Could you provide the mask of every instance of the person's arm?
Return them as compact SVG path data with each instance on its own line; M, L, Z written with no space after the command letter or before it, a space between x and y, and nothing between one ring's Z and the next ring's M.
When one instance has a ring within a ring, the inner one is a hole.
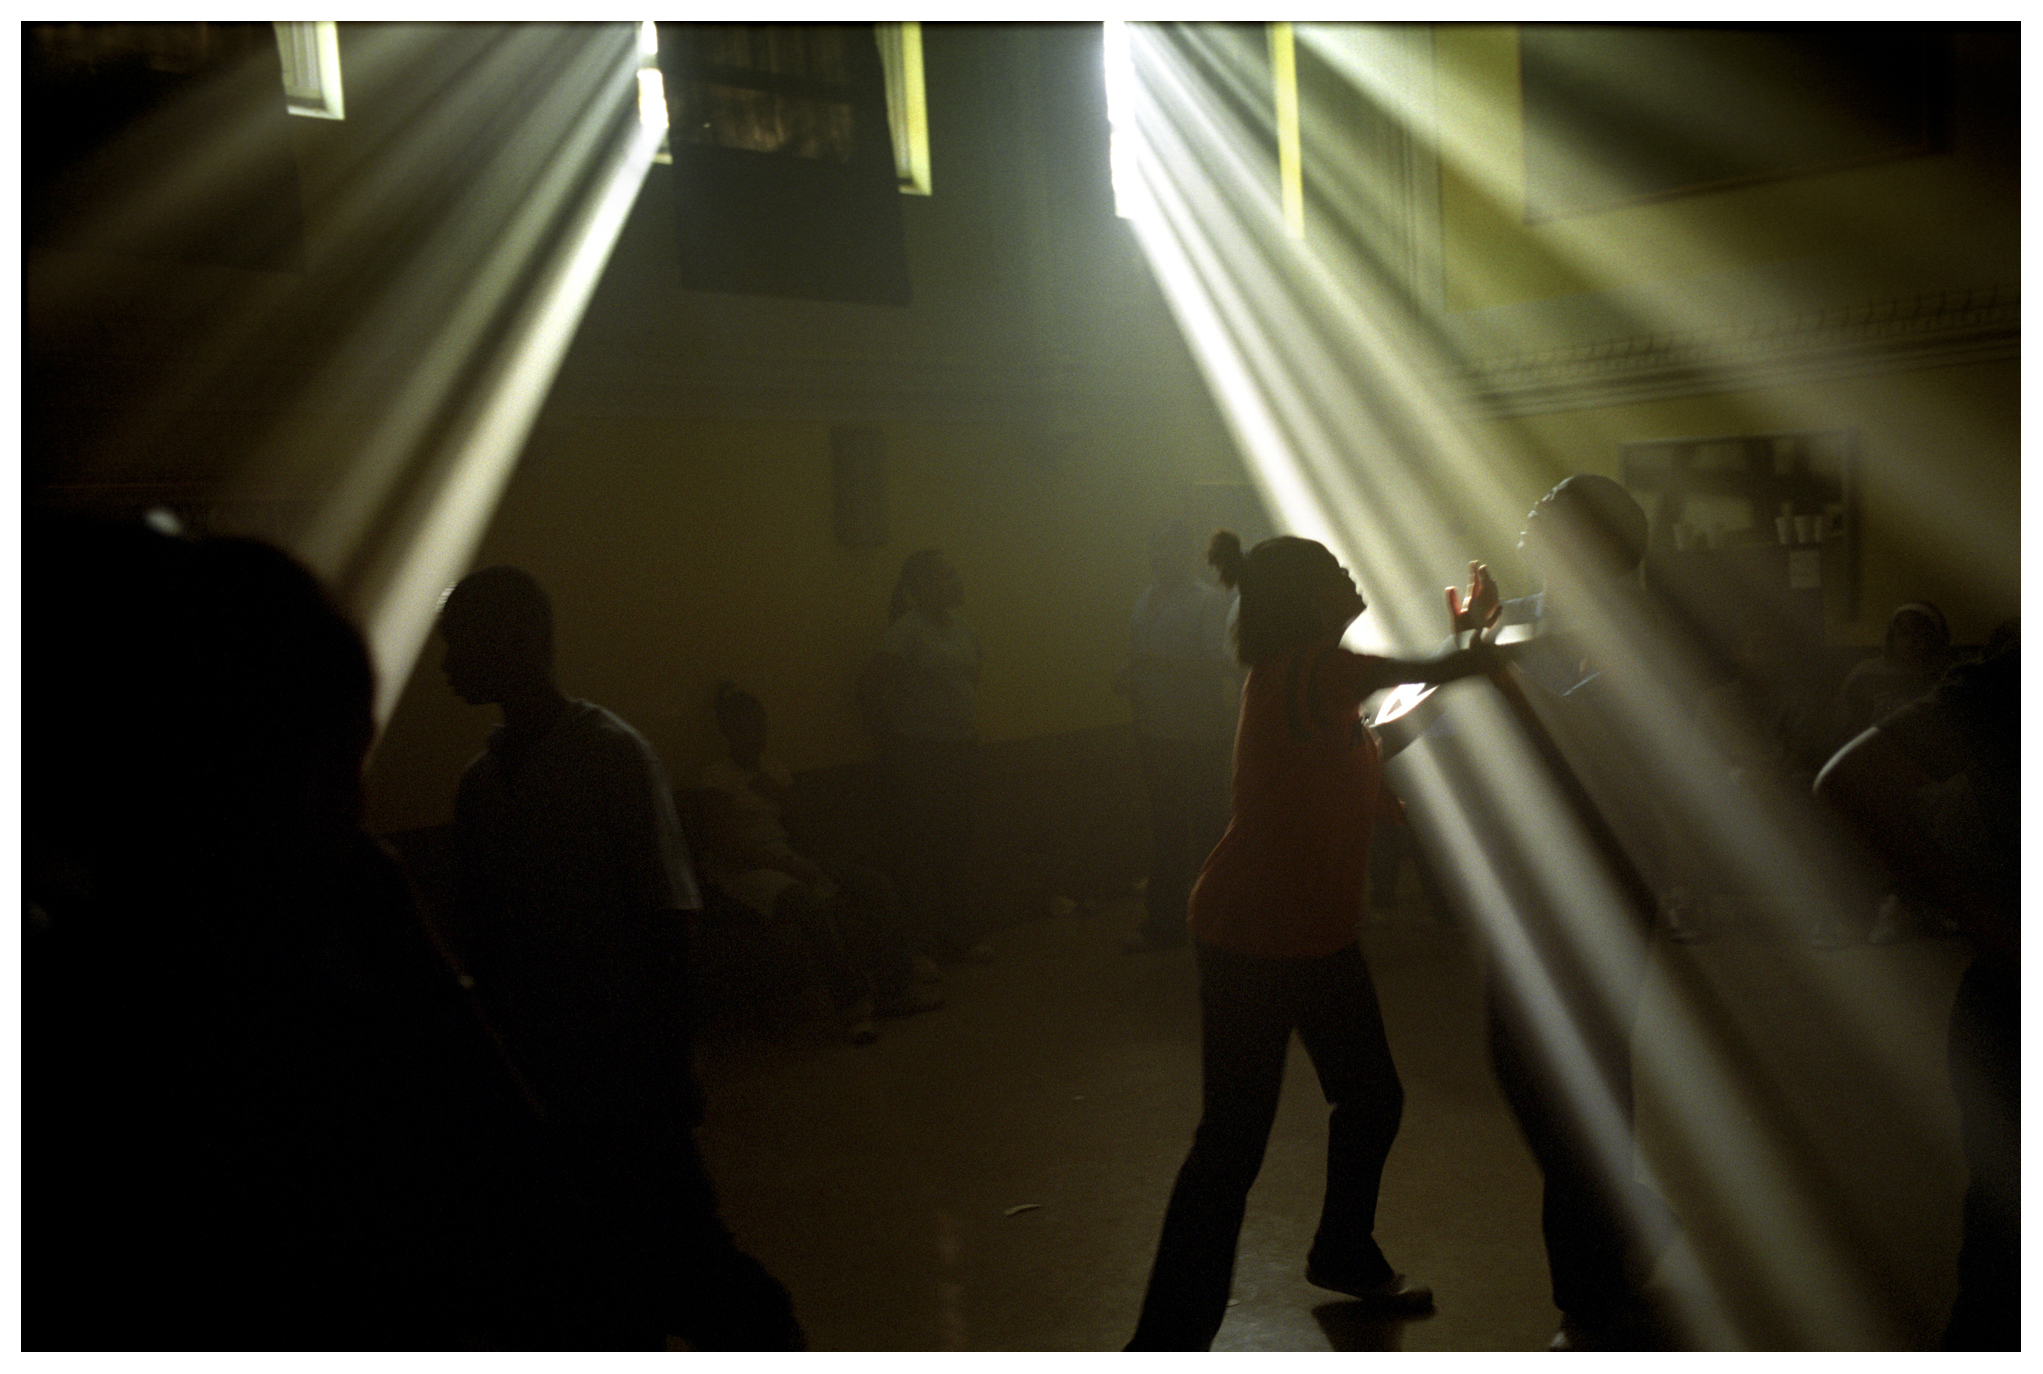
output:
M739 871L770 870L781 872L804 884L813 885L822 879L820 871L799 856L746 840L740 833L736 797L722 788L706 788L704 798L704 821L710 846L720 863Z
M1445 595L1454 637L1468 631L1472 638L1468 649L1452 649L1425 660L1385 658L1374 659L1365 694L1404 683L1435 685L1498 671L1507 660L1507 652L1485 639L1485 634L1496 626L1501 616L1500 595L1485 563L1470 562L1470 584L1465 600L1459 588L1447 587Z
M1493 673L1509 661L1516 646L1499 646L1483 640L1469 648L1451 650L1431 658L1414 660L1387 658L1373 659L1373 668L1363 694L1404 683L1436 685L1468 677Z

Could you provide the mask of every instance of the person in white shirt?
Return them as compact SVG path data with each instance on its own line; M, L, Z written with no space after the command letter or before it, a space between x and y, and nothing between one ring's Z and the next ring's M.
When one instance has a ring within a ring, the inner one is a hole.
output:
M670 789L656 753L629 724L592 703L568 698L555 683L551 602L536 580L522 569L500 566L472 572L448 593L439 616L449 687L465 702L497 705L504 719L462 777L455 805L466 963L505 1047L559 1133L565 1157L634 1290L625 1299L696 1349L801 1349L806 1344L786 1290L735 1242L723 1222L695 1137L703 1104L691 1061L685 914L701 905Z
M1139 597L1132 616L1129 659L1114 683L1130 700L1152 823L1144 922L1124 946L1131 952L1179 947L1187 943L1187 903L1193 879L1228 823L1230 756L1238 713L1241 675L1228 649L1225 636L1234 598L1199 575L1196 542L1183 521L1170 521L1153 529L1149 542L1152 582Z
M957 569L939 549L918 550L905 561L891 603L892 622L860 682L860 704L867 723L879 739L882 772L892 799L896 857L894 873L908 907L911 932L922 952L939 960L982 962L993 957L982 920L966 894L966 868L973 841L979 753L975 698L983 661L978 641L957 612L965 597Z

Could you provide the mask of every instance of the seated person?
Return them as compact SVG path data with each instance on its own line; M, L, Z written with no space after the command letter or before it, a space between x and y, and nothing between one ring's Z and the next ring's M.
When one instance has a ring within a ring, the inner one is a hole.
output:
M1939 609L1929 602L1909 602L1896 607L1889 619L1881 652L1855 665L1847 675L1834 701L1820 756L1827 758L1887 715L1925 694L1951 664L1951 635L1945 618Z
M1840 688L1823 736L1823 757L1848 745L1868 728L1928 692L1952 663L1951 637L1944 615L1930 602L1908 602L1897 607L1890 616L1881 653L1855 665ZM1900 877L1882 897L1868 927L1846 928L1840 923L1825 925L1816 932L1815 943L1828 946L1866 941L1885 944L1929 933L1942 933L1950 927L1947 914L1938 911L1931 895L1919 884ZM1926 806L1934 803L1934 794L1924 799Z
M710 803L703 846L709 878L729 896L760 915L792 925L819 966L828 993L850 1041L866 1044L876 1037L872 1017L905 1015L941 1007L941 997L915 985L936 972L933 965L911 952L892 883L879 871L853 864L835 864L829 872L796 850L784 824L790 774L763 757L768 730L762 702L727 682L719 687L715 710L731 756L708 765L701 779Z

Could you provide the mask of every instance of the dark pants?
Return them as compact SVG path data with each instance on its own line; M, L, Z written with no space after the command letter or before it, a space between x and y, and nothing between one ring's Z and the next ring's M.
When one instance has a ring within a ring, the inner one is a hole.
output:
M1953 1092L1959 1108L1962 1145L1969 1175L1963 1206L1963 1238L1958 1261L1959 1293L1941 1343L1946 1350L2016 1350L2020 1348L2020 1143L2019 1139L2020 1045L2019 971L2009 960L1982 956L1972 961L1961 981L1952 1009L1948 1055Z
M1605 932L1621 972L1614 986L1598 984L1557 929L1539 929L1529 920L1527 930L1539 969L1504 968L1493 959L1489 970L1488 1021L1490 1048L1497 1081L1543 1174L1542 1225L1555 1305L1572 1318L1593 1320L1615 1317L1634 1301L1674 1230L1673 1218L1657 1195L1632 1178L1633 1108L1631 1034L1645 969L1645 929ZM1532 1013L1535 980L1549 978L1571 1035L1561 1037ZM1592 1079L1586 1082L1563 1061L1562 1041L1578 1036Z
M1209 1347L1224 1317L1247 1195L1259 1171L1277 1106L1290 1034L1296 1028L1330 1106L1326 1193L1309 1266L1358 1285L1390 1280L1394 1273L1372 1237L1382 1170L1400 1122L1404 1094L1389 1051L1375 990L1360 950L1354 945L1316 959L1272 960L1229 953L1201 945L1198 949L1202 1018L1203 1114L1170 1199L1138 1327L1129 1350L1202 1350Z
M827 901L806 883L788 886L776 902L775 912L797 928L820 973L833 1006L842 1012L863 999L899 999L913 983L913 950L897 890L882 871L852 862L817 863L839 890Z
M1151 830L1145 918L1140 933L1153 944L1179 943L1186 939L1187 903L1193 882L1228 824L1231 742L1223 740L1178 741L1142 737L1137 740L1149 806Z
M893 803L894 874L906 912L909 932L919 949L938 957L954 956L972 948L984 938L985 928L966 891L966 867L973 840L979 748L976 740L925 740L890 733L883 741L881 760Z

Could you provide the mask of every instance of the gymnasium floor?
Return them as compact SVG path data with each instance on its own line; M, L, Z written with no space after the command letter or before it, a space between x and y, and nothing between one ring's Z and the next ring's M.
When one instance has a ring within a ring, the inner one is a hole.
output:
M1197 1121L1198 1075L1192 953L1123 954L1118 944L1140 919L1136 897L1063 906L997 932L997 962L949 970L944 1010L883 1025L874 1046L833 1044L817 1022L712 1025L698 1053L710 1107L702 1141L732 1230L790 1288L815 1350L999 1351L1118 1350L1131 1335L1168 1191ZM1387 1167L1376 1235L1395 1265L1436 1289L1437 1314L1405 1323L1358 1319L1346 1300L1306 1284L1302 1264L1318 1211L1325 1109L1303 1052L1293 1044L1281 1111L1244 1226L1231 1307L1216 1350L1542 1351L1556 1327L1538 1229L1538 1175L1493 1084L1481 1043L1480 971L1464 932L1426 922L1413 900L1364 931L1407 1097L1403 1128ZM1877 1347L1929 1348L1951 1295L1959 1189L1953 1113L1942 1079L1942 1020L1964 953L1953 939L1817 951L1733 937L1689 947L1658 944L1639 1034L1656 1035L1670 971L1738 989L1749 1042L1783 1091L1830 1125L1812 1146L1814 1167L1846 1186L1844 1227L1864 1251L1879 1307ZM1690 1230L1661 1273L1711 1268L1742 1324L1699 1329L1698 1346L1776 1349L1807 1345L1811 1305L1828 1301L1791 1255L1770 1274L1720 1261L1735 1250L1735 1220L1717 1217L1687 1151L1659 1148L1676 1137L1653 1093L1640 1088L1641 1156L1667 1160L1659 1181ZM1843 985L1908 993L1880 1019L1917 1119L1899 1127L1841 1060L1795 1031L1799 983L1782 972L1809 958Z

